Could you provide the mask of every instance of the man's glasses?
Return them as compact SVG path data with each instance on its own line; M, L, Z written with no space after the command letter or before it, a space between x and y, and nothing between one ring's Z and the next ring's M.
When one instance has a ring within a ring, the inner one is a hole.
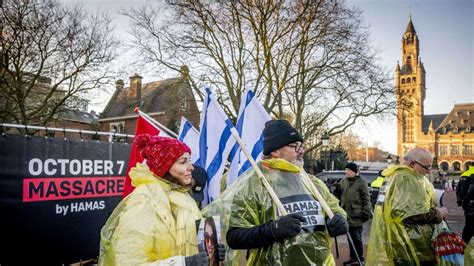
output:
M413 161L424 169L428 171L432 170L431 169L431 166L427 167L428 166L423 165L417 161L415 160Z
M295 148L295 152L297 152L301 150L302 149L304 149L304 147L303 143L298 143L300 142L293 144L289 144L286 146L293 147Z

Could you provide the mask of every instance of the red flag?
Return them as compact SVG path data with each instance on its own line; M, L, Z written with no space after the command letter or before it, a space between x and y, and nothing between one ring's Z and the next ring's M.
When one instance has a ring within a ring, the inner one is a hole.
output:
M125 184L123 193L123 197L125 197L132 192L134 188L131 184L131 180L129 174L130 169L138 163L142 162L143 160L134 142L131 151L128 166L126 171L127 175L125 180ZM158 135L160 132L160 130L139 113L136 126L135 132L135 136L142 134Z

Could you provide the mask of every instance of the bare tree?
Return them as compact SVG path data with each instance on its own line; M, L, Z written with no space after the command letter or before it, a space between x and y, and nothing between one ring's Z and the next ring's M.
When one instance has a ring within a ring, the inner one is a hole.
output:
M110 81L110 73L105 66L115 58L115 50L118 43L113 37L109 18L104 14L89 15L79 6L68 8L53 0L4 0L1 6L0 71L0 118L2 122L8 122L44 125L56 118L58 114L66 108L74 108L76 103L81 103L77 99L87 97L88 92L99 88Z
M376 53L368 41L369 35L363 24L361 12L347 7L343 1L306 0L292 1L281 0L273 1L169 1L168 5L149 5L126 12L130 19L136 45L144 61L160 67L180 71L180 65L190 66L189 77L197 94L201 94L203 83L211 84L218 94L218 98L228 115L232 117L237 113L242 93L246 87L252 88L265 107L274 117L291 119L293 124L303 133L309 152L321 145L319 136L325 131L332 135L336 135L346 130L358 120L365 117L385 114L395 108L395 98L387 71L377 64Z

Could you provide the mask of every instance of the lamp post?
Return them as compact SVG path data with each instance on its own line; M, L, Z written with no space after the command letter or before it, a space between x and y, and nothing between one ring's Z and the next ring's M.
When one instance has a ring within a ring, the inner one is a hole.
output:
M391 164L393 160L389 152L388 155L386 159L389 166Z
M395 157L396 161L395 159L395 164L399 165L400 163L399 158L400 157L396 156Z
M324 152L325 166L324 170L327 171L327 164L328 160L327 155L327 148L328 150L330 140L329 135L326 130L322 136L321 138L323 149L324 147Z

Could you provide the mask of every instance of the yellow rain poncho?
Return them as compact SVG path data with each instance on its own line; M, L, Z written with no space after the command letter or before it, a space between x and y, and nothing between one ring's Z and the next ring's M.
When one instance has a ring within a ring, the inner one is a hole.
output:
M346 215L343 209L339 207L338 201L329 191L325 184L320 180L312 176L308 177L306 173L296 166L282 159L270 159L261 161L258 165L284 206L288 213L298 213L306 217L308 222L302 225L303 232L295 238L288 239L281 243L275 242L270 248L251 249L247 265L335 265L331 252L332 241L325 226L325 214L315 196L310 194L309 186L304 183L312 181L333 212L338 212L345 217ZM223 226L222 238L224 239L229 226L244 228L249 228L266 223L270 220L278 219L277 210L262 182L253 169L249 169L218 198L203 210L203 216L220 215ZM238 258L244 257L235 252L228 252L226 261L239 266Z
M167 265L171 264L184 265L184 256L197 254L196 228L195 220L201 219L200 212L195 202L183 187L157 177L144 164L138 164L129 172L135 190L120 202L102 229L101 234L99 265Z
M464 265L474 265L474 238L471 238L470 242L468 243L467 244L464 253Z
M426 177L417 173L407 166L391 166L383 172L385 179L381 189L375 206L368 245L366 265L419 265L420 261L432 261L435 259L431 246L431 242L434 226L429 224L417 225L404 225L403 220L409 217L422 214L429 212L430 208L435 207L434 198L434 190L433 186Z

